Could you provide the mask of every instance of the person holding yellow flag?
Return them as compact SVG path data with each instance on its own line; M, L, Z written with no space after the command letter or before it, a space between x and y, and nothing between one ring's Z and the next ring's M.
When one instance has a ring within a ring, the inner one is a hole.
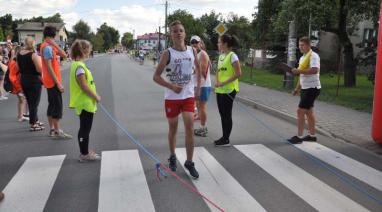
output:
M319 77L320 69L320 58L318 54L313 51L312 52L310 39L307 37L303 37L299 39L299 49L303 55L299 61L299 67L292 69L292 73L300 76L300 78L295 89L293 90L292 95L296 95L300 90L300 100L297 111L298 125L298 135L291 137L288 141L293 144L298 144L304 141L309 141L313 142L317 141L315 133L315 118L313 109L315 100L320 94L321 85ZM307 117L309 133L308 135L304 136L305 117Z
M80 119L80 126L78 134L78 140L81 153L79 157L79 162L85 162L99 160L100 156L93 151L89 151L89 136L93 121L93 116L97 109L97 103L102 99L97 93L95 84L93 80L92 74L83 61L88 58L91 52L91 44L85 40L77 40L71 45L70 55L73 61L71 65L70 74L70 100L69 107L75 109L76 115L78 115Z

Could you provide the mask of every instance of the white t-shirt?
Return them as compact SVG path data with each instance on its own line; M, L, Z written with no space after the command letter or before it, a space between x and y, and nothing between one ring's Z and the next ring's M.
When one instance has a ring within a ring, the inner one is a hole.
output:
M195 57L194 56L193 48L188 45L186 51L178 51L172 48L168 48L169 53L170 57L170 63L166 66L165 70L166 80L172 84L176 84L183 87L182 91L178 94L171 90L165 87L165 100L180 100L189 98L194 97L194 82L192 79L193 70Z
M76 73L76 76L78 76L82 74L85 74L85 70L81 67L78 67L75 73Z
M320 59L319 55L311 50L312 52L310 59L309 68L318 68L318 72L315 74L308 75L302 74L300 74L300 79L301 89L315 88L319 89L321 88L320 79L319 81L320 63ZM307 54L305 54L300 58L299 63L301 64L304 60Z

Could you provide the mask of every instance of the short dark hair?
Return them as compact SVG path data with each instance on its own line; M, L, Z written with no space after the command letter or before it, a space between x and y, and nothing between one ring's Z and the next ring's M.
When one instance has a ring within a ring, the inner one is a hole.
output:
M45 27L43 31L43 34L44 38L49 37L50 37L54 38L56 35L56 28L53 26L49 26L49 25Z
M220 39L222 42L227 44L227 47L232 48L237 48L239 47L239 43L237 38L236 36L232 36L227 34L222 34L224 35L220 36Z
M303 38L302 36L299 40L299 42L306 43L304 44L311 45L311 39L310 41L309 37L305 36Z

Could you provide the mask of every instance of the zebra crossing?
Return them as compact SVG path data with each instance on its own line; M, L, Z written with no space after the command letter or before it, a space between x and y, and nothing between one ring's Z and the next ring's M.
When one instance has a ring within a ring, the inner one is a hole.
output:
M248 145L236 145L227 151L236 150L262 169L276 181L280 183L317 211L370 211L365 203L361 203L327 184L320 179L291 162L275 151L263 144L250 144ZM147 181L144 168L138 150L116 150L102 152L102 158L100 165L98 207L98 212L111 211L115 212L124 211L156 211L154 200L150 192L150 185ZM56 156L31 157L26 159L22 165L3 190L7 197L0 204L0 212L20 211L43 212L66 156L61 154ZM263 206L261 201L256 200L251 194L211 153L206 147L196 147L194 153L194 160L200 175L199 179L191 181L198 191L209 198L220 207L227 211L267 211L267 208ZM381 194L382 172L322 145L317 143L304 143L295 147L305 152L372 187ZM176 152L180 165L186 160L186 152L184 148L177 148ZM218 210L207 202L208 210L216 211ZM192 208L192 204L184 207ZM254 184L261 183L254 180Z

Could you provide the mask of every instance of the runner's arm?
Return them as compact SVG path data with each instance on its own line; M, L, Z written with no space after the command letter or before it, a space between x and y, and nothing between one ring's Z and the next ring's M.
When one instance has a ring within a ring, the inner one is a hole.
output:
M32 59L37 71L37 72L41 74L42 73L41 58L35 53L32 54Z
M201 71L200 69L201 65L197 56L196 50L193 47L193 50L195 58L194 63L196 76L197 78L197 91L199 91L201 83Z
M153 81L162 86L172 90L174 85L164 80L161 75L167 64L168 58L169 60L169 55L168 50L165 50L162 55L158 65L154 73L153 77Z
M86 79L86 78L85 74L78 74L80 75L76 76L76 79L79 85L84 92L90 97L96 100L97 101L98 101L98 97L97 93L92 92L87 84Z
M200 68L201 76L205 77L203 78L206 79L207 77L207 75L209 63L209 59L208 55L204 50L201 57L201 58L199 62L200 62Z

